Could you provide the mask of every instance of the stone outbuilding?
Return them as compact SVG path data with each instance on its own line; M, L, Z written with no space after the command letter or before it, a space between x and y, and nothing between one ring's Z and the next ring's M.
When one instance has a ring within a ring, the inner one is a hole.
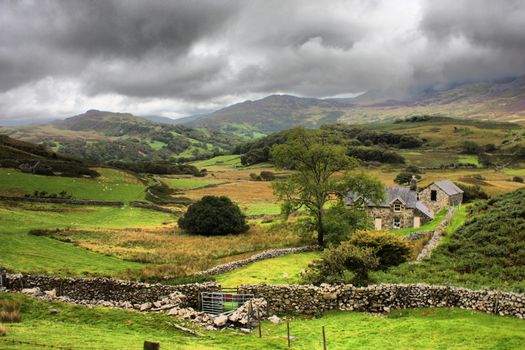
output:
M417 181L414 177L411 181L410 186L385 186L385 200L380 203L374 203L353 193L348 193L344 203L348 206L357 205L366 207L369 216L373 221L376 230L385 230L401 228L417 228L434 219L434 213L445 207L458 205L462 203L463 195L463 191L453 183L451 181L445 180L434 182L422 190L418 192Z
M451 181L447 180L440 180L432 183L419 192L419 198L427 207L436 212L448 206L456 206L462 204L463 200L463 191Z

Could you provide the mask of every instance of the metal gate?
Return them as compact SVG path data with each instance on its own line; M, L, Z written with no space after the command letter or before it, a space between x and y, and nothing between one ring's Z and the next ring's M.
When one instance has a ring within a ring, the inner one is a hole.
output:
M201 307L203 311L209 314L216 315L223 313L228 313L233 311L242 306L245 302L254 298L254 294L242 294L223 292L201 292Z

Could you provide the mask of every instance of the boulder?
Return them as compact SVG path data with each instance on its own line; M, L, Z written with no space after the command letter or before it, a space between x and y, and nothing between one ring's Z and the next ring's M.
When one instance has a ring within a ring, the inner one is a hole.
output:
M220 327L225 326L228 320L228 317L225 315L221 314L216 317L215 316L214 322L213 320L215 326Z

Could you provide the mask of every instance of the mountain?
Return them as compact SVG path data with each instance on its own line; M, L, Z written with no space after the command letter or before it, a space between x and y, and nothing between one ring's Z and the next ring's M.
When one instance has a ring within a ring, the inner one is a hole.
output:
M181 125L171 125L154 122L128 113L117 113L105 111L90 110L82 114L44 125L28 126L13 128L0 128L0 132L25 141L29 141L46 145L56 152L69 156L101 162L124 161L130 162L143 161L164 161L168 162L207 158L217 154L228 153L241 142L240 138L219 131L196 129Z
M180 119L179 122L185 125L223 131L251 138L301 125L307 127L318 127L324 124L338 123L359 124L398 119L416 115L439 115L465 119L476 119L506 121L525 121L525 76L498 81L460 84L444 90L429 90L404 100L387 99L385 94L374 91L370 91L352 99L346 98L331 98L323 99L299 97L287 95L273 95L254 101L247 101L235 104L206 115L188 119Z
M345 101L298 97L289 95L272 95L256 101L247 101L230 106L196 119L187 121L185 125L196 127L203 127L215 130L219 130L247 137L251 137L266 134L300 125L307 127L313 127L336 122L352 105Z

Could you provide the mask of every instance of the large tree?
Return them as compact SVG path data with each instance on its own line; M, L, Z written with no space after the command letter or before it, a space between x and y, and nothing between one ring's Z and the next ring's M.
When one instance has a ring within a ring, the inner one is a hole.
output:
M384 190L382 184L377 180L361 173L356 174L351 172L358 166L358 161L348 156L346 148L340 145L342 141L333 139L316 130L309 130L302 128L296 128L290 135L286 143L272 146L271 154L274 164L279 168L293 170L292 174L285 179L274 182L272 186L275 194L282 200L284 213L288 214L299 209L307 210L317 233L317 240L319 245L324 246L325 225L324 220L325 210L329 202L334 201L341 203L348 192L351 191L374 202L378 202L384 198Z

